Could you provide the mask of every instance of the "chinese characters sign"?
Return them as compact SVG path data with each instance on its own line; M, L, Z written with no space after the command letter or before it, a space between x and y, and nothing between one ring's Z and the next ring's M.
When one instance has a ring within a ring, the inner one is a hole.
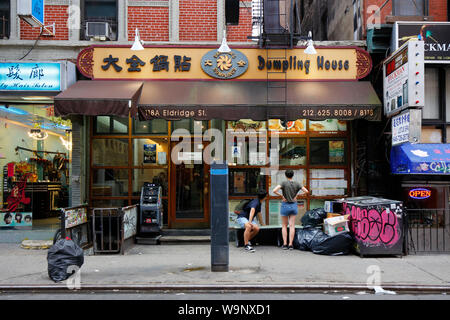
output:
M209 80L213 79L226 80L230 79L251 80L267 80L267 72L277 73L273 75L276 79L301 80L356 80L364 77L372 67L370 55L366 52L358 48L318 48L318 55L312 57L305 54L303 48L296 48L280 53L276 49L268 56L266 50L257 48L245 48L233 49L228 53L219 53L216 48L206 47L147 47L141 51L132 51L127 47L116 47L94 46L85 49L79 53L77 65L81 73L87 77L98 80L103 79L163 80L190 79Z
M61 91L61 67L60 63L29 63L11 62L9 63L0 63L0 91L4 90L13 91Z

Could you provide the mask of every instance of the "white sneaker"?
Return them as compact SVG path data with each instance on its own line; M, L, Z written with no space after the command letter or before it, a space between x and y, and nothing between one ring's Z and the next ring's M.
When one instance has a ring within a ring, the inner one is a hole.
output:
M251 245L247 244L246 246L245 244L244 250L248 252L253 252L251 253L255 252L255 250Z

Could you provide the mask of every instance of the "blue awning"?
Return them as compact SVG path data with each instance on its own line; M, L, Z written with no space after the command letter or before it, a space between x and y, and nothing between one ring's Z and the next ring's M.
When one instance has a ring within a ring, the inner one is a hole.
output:
M450 175L450 144L412 144L408 143L392 147L391 152L391 172L394 174L429 174Z

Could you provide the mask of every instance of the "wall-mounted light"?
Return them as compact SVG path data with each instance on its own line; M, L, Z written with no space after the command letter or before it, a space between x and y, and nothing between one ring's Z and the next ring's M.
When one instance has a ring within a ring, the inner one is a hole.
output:
M223 53L227 53L231 52L231 50L228 45L227 43L226 36L226 30L224 30L223 34L224 34L221 45L218 50L218 52Z
M131 48L130 49L134 51L137 51L144 50L144 49L143 45L144 41L140 40L140 36L139 33L138 28L136 28L135 33L135 40Z
M316 55L317 53L317 52L314 47L312 37L312 32L310 31L309 30L307 42L307 47L304 52L304 53L312 55Z

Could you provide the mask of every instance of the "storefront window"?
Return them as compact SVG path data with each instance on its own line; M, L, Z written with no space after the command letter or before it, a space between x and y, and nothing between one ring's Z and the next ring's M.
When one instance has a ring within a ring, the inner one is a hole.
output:
M167 135L168 131L168 121L167 121L163 119L154 119L150 121L144 121L134 120L133 129L133 133L136 134L156 134Z
M92 164L95 166L123 166L128 165L128 139L92 139Z
M315 165L342 165L346 163L346 159L347 155L346 150L346 144L345 140L322 138L310 138L310 164Z
M261 189L266 190L266 176L261 174L261 170L257 168L253 169L238 169L230 168L229 173L229 192L230 196L234 196L247 195L256 196Z
M92 199L91 202L93 208L115 208L124 207L128 206L128 199Z
M307 142L307 138L283 138L279 137L279 165L281 166L302 165L306 165Z
M115 116L98 116L94 118L94 133L98 135L103 134L128 134L128 118L117 117Z
M93 175L92 196L128 196L128 169L93 169Z
M133 166L158 165L168 165L168 156L171 156L168 152L168 138L155 139L133 139Z
M421 135L421 139L420 143L442 143L442 130L438 128L432 127L427 127L423 126L422 129Z
M206 131L208 128L208 122L206 121L198 121L191 119L181 119L183 120L172 121L172 134L175 130L179 129L183 129L188 131L192 134L193 134Z
M244 165L259 166L264 166L267 162L267 141L266 122L247 120L234 121L227 121L226 142L227 158L230 164Z
M281 185L282 182L287 180L285 173L286 170L277 170L279 171L275 171L271 172L270 180L269 193L270 196L277 196L273 193L273 189L278 185ZM293 170L294 172L293 180L299 183L303 186L307 185L306 184L306 177L305 172L307 172L303 169L299 169L301 170Z
M134 169L133 172L132 182L133 192L133 196L140 196L142 187L145 182L154 183L160 185L162 188L162 195L167 197L168 193L168 169Z

